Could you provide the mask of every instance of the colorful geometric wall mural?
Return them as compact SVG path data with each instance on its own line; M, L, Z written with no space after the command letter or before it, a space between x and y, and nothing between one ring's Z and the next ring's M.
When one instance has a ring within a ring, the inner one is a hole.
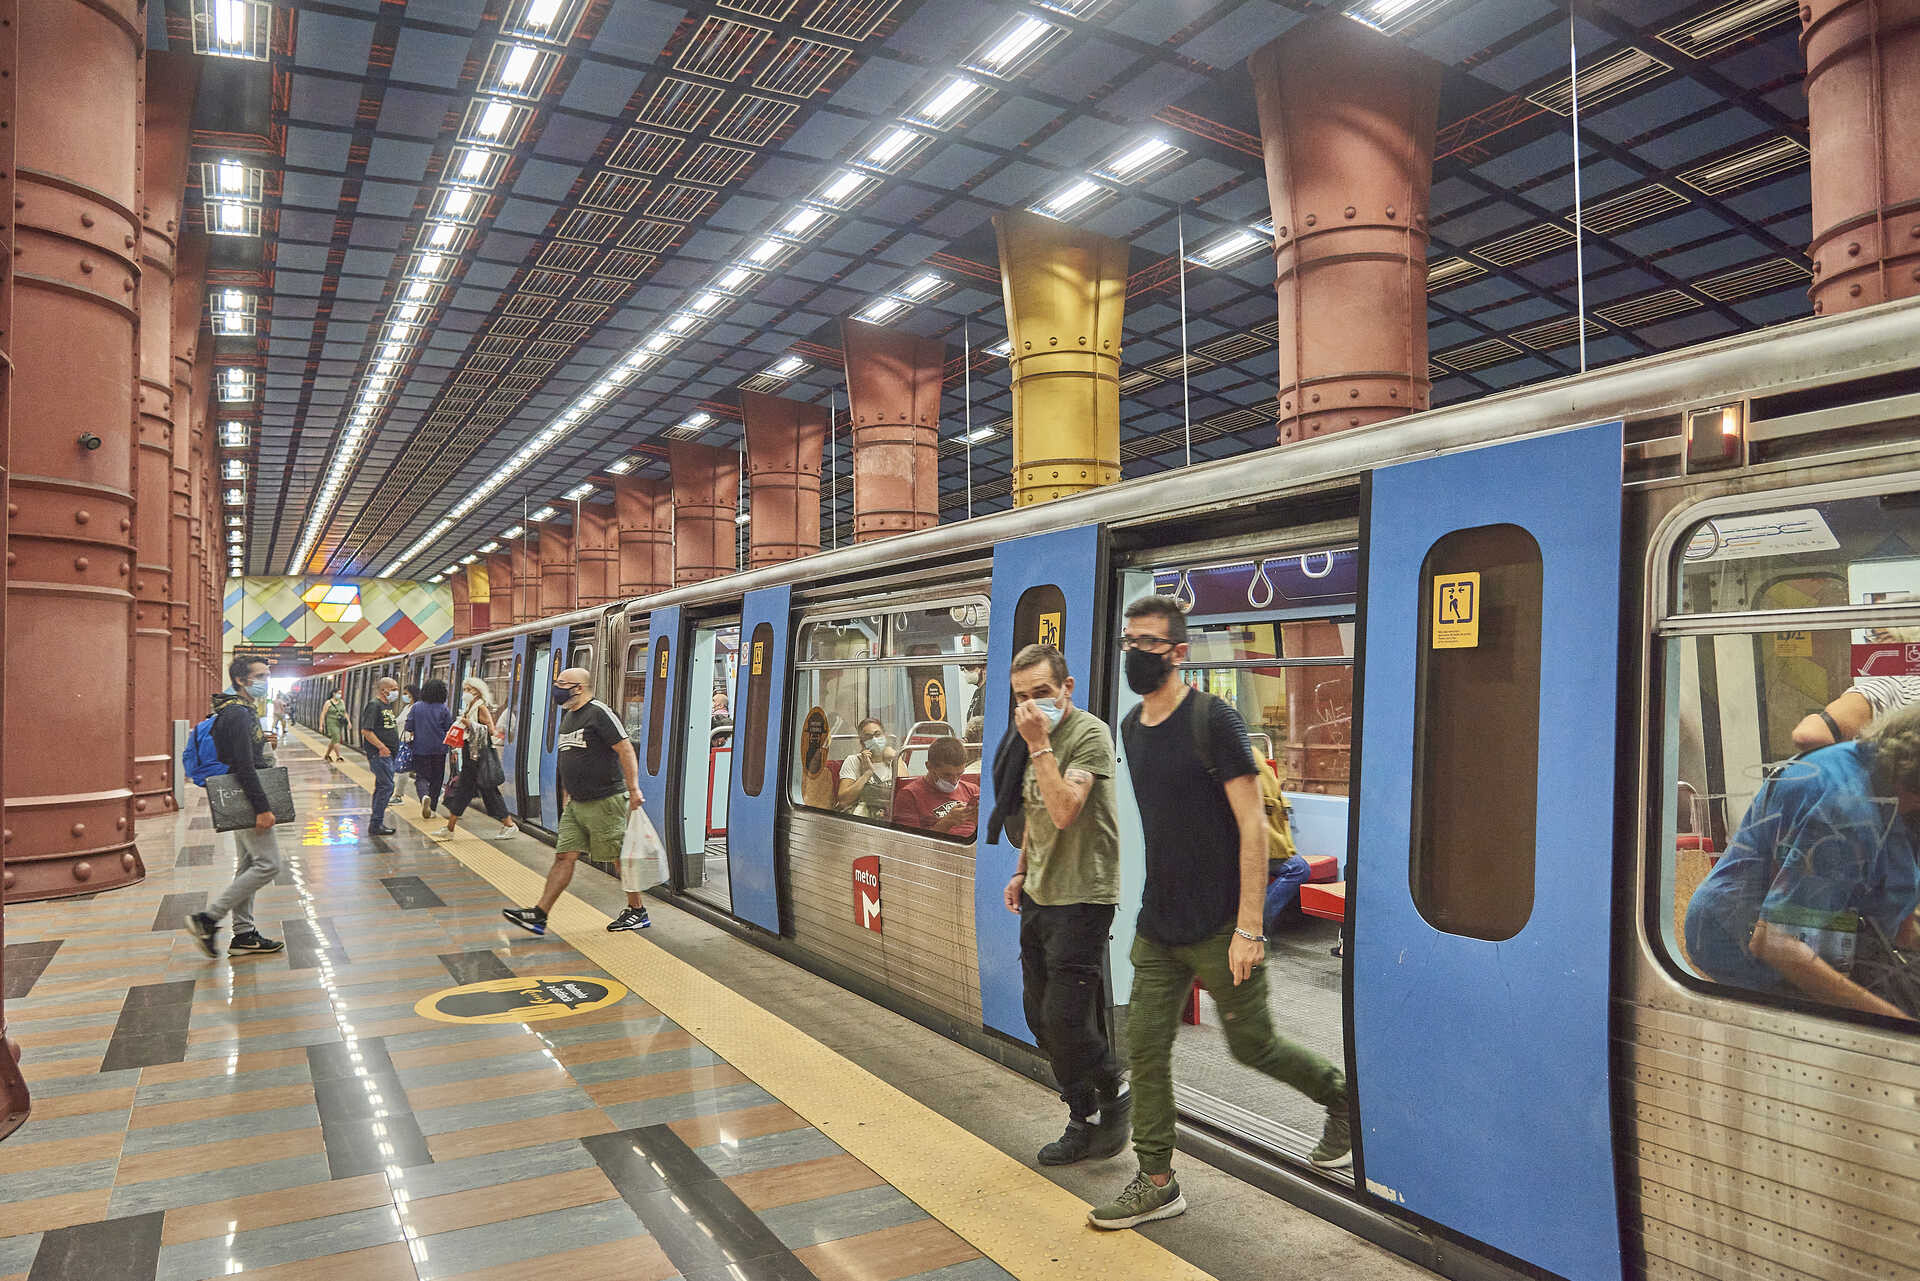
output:
M332 654L369 655L408 651L452 639L453 622L451 592L447 586L407 580L260 576L226 580L223 649L239 644L273 645L282 643L311 646L317 656Z

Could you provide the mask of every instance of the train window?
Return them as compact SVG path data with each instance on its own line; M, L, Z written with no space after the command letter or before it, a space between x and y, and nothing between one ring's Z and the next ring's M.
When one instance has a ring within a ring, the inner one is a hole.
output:
M622 717L630 738L638 739L645 727L644 717L647 669L647 638L643 636L628 642L622 682L621 699Z
M736 755L740 762L742 785L746 795L756 797L762 793L765 780L770 696L775 676L773 658L774 638L771 624L763 622L757 625L750 637L745 660L746 676L742 741Z
M976 825L989 603L983 594L951 599L905 604L897 609L810 619L801 624L791 733L795 744L791 799L802 806L970 841Z
M1538 542L1518 525L1493 525L1448 533L1430 548L1420 574L1418 610L1410 883L1415 904L1428 923L1445 932L1497 941L1514 937L1530 918L1534 895L1543 568ZM1477 635L1454 631L1447 619L1459 611L1477 620ZM1475 596L1471 609L1459 605L1465 590Z
M1649 887L1649 930L1674 966L1693 980L1849 1014L1920 1021L1920 786L1920 556L1920 507L1912 493L1808 502L1760 512L1717 515L1686 530L1673 557L1673 614L1663 620L1664 736L1661 823ZM1812 610L1855 610L1852 627L1834 627Z
M589 643L576 645L572 647L568 665L584 669L591 673L593 672L593 646Z

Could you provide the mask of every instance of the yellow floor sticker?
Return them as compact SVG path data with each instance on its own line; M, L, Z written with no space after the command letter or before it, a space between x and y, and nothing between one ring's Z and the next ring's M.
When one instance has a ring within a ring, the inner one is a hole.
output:
M548 918L547 928L732 1065L1020 1281L1212 1281L1210 1275L1136 1232L1098 1232L1086 1224L1088 1203L699 970L632 932L607 933L607 916L570 894L563 894ZM498 889L507 903L536 903L545 879L482 840L461 832L440 847ZM368 769L343 761L341 771L364 788L372 785ZM423 820L397 806L388 813L424 830L441 820ZM318 753L324 740L302 728L298 736Z
M440 990L416 1002L415 1013L425 1018L450 1023L510 1023L552 1020L601 1009L624 998L629 990L618 982L575 976L555 977L513 977L474 983Z

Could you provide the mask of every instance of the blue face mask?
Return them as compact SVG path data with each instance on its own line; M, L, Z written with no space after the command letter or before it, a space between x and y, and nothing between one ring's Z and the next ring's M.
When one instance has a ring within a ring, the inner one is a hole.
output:
M265 698L269 691L269 683L265 678L248 684L246 690L249 696L255 699Z
M1040 712L1047 720L1050 731L1057 727L1065 713L1065 709L1052 700L1035 700L1035 705Z

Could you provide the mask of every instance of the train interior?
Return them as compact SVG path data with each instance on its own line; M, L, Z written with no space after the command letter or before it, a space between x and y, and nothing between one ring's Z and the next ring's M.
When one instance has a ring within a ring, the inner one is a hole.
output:
M722 694L729 710L736 704L740 641L739 619L704 619L695 626L690 650L691 666L686 687L691 693L684 706L686 751L682 814L683 886L688 893L724 911L732 911L732 890L728 872L728 805L734 755L732 716L720 712Z
M1792 760L1806 745L1831 741L1818 713L1854 691L1866 691L1876 702L1858 702L1855 715L1871 715L1920 697L1920 492L1859 493L1788 507L1749 508L1701 520L1682 532L1676 549L1670 613L1693 621L1692 634L1667 636L1660 657L1669 682L1665 707L1665 800L1655 920L1667 955L1694 976L1704 978L1687 953L1683 924L1694 892L1726 851L1767 778L1805 767ZM1779 614L1853 607L1909 605L1909 626L1896 615L1874 627L1782 626ZM1884 821L1899 821L1888 803Z

